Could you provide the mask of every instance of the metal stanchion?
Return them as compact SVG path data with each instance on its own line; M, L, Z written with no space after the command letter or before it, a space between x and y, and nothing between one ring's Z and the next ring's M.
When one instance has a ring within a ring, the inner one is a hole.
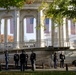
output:
M68 71L68 64L66 64L66 71Z
M0 64L0 72L2 70L1 63Z

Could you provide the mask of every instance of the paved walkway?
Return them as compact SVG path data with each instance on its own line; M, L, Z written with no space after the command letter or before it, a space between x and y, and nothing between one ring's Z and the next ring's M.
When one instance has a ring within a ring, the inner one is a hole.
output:
M66 67L63 68L57 67L57 69L52 68L48 69L35 69L35 71L66 71ZM69 66L68 71L76 71L76 67L70 67ZM19 70L15 69L9 69L8 71L21 71L18 69ZM24 70L27 71L33 71L30 69L26 69L28 70ZM1 70L3 71L7 71L8 70Z
M57 67L57 69L52 68L48 69L36 69L36 71L66 71L66 67L63 68ZM76 71L76 67L68 67L68 71Z

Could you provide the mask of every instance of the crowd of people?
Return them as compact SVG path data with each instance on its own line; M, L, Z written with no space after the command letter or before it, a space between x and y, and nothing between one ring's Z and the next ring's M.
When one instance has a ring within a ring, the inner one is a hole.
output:
M20 55L17 53L14 55L15 67L18 68L19 61L20 59L20 70L23 71L28 68L27 65L28 59L28 55L23 49L22 52ZM30 56L31 66L31 68L34 72L35 67L33 66L35 66L36 54L32 51L31 55Z
M28 55L23 49L20 55L18 52L15 54L14 53L14 58L13 58L15 63L15 67L17 70L20 62L20 70L22 71L26 71L24 70L28 68L27 65L28 59ZM32 51L30 55L31 68L34 72L35 69L35 65L36 57L36 53L35 53ZM8 62L9 58L8 51L5 51L5 63L6 61L5 67L7 71L8 69Z
M20 62L20 70L23 71L26 69L28 69L27 62L28 64L28 55L23 49L20 55L17 51L14 55L15 68L18 69L19 65ZM35 64L36 58L36 53L35 53L32 51L30 55L31 68L34 72L35 68ZM59 54L60 64L60 68L64 68L64 64L65 56L62 52ZM54 68L57 68L58 64L57 66L58 58L57 53L54 53L53 58ZM5 51L5 55L6 67L6 71L8 68L8 59L9 55L8 57L8 53L9 52Z

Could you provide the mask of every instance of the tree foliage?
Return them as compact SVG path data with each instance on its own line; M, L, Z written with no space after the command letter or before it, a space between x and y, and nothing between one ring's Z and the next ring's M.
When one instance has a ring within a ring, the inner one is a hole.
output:
M26 4L31 4L36 0L0 0L0 7L2 8L6 8L7 10L11 8L9 7L14 7L21 8Z
M54 19L55 22L60 24L61 22L62 24L62 18L66 17L67 18L71 18L75 20L76 20L76 0L53 0L49 5L47 9L46 8L44 14L46 15L44 16Z
M56 23L57 22L61 20L61 18L65 17L69 18L73 18L75 21L76 17L76 0L51 0L53 1L49 3L51 4L47 4L44 0L42 0L42 4L39 8L39 10L40 10L44 8L45 10L44 14L45 14L46 17L49 17L54 19ZM19 8L23 7L26 2L30 2L32 0L0 0L0 7L2 8L6 8L7 10L11 8L9 7L15 7ZM34 1L35 0L33 0L33 1ZM43 3L43 1L44 1L44 2Z
M0 0L0 7L3 8L9 9L11 7L16 7L20 8L25 4L26 0Z

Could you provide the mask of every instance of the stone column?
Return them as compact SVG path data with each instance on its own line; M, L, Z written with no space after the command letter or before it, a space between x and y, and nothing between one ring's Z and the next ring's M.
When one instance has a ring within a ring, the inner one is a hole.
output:
M71 22L72 21L68 20L68 35L71 35Z
M19 34L20 26L20 22L19 24L20 18L20 12L21 11L17 10L17 48L21 48L19 46L19 38L20 32Z
M54 40L54 45L55 47L59 47L61 42L60 39L61 41L60 37L61 39L60 33L61 35L60 29L60 25L56 24L54 24L54 38L53 36Z
M70 40L73 40L68 42L70 42L69 45L70 43L69 47L70 45L70 49L75 49L74 39L75 37L75 25L74 27L75 23L74 24L73 19L70 19L70 34L69 32L70 36Z
M58 47L61 47L61 40L60 29L60 24L58 27Z
M14 25L14 48L18 48L19 46L18 45L19 37L18 39L19 33L18 35L18 30L19 22L18 24L19 20L18 22L19 13L18 15L19 11L15 9L14 14L14 21L13 19Z
M53 47L54 45L54 37L55 27L53 19L52 20L52 30L51 31L52 35L51 33L52 39L51 37L52 45Z
M64 38L63 35L64 37L63 32L63 25L60 25L60 47L64 47Z
M68 26L68 19L66 17L66 36L67 48L69 45L69 37Z
M7 18L3 19L5 20L4 23L4 48L7 49L8 49L7 46L7 39L8 41L7 34Z
M58 26L58 46L59 48L61 43L60 34L60 26Z
M75 23L75 36L76 34L76 21Z
M24 27L23 22L23 18L21 18L20 22L19 31L20 29L19 34L20 32L19 37L20 47L23 47L24 43L23 45L24 39Z
M68 23L68 19L64 18L63 21L63 28L64 34L63 32L64 42L64 47L70 46L69 45L69 33L68 29L69 29Z
M1 18L0 20L0 49L1 47Z
M67 19L63 18L63 33L64 43L64 47L66 47L66 20Z
M37 23L36 28L37 26L36 33L36 47L44 47L44 22L43 15L44 17L42 9L39 13L38 11L38 15L36 19L36 25ZM39 28L39 29L38 30L38 28Z
M52 19L49 18L49 28L50 34L49 32L50 36L51 39L48 39L47 43L49 41L50 42L50 46L52 46ZM49 45L48 44L48 46L49 46Z
M22 28L21 35L22 36L21 39L22 47L23 49L24 43L24 26L23 22L24 18L22 21L21 28Z

